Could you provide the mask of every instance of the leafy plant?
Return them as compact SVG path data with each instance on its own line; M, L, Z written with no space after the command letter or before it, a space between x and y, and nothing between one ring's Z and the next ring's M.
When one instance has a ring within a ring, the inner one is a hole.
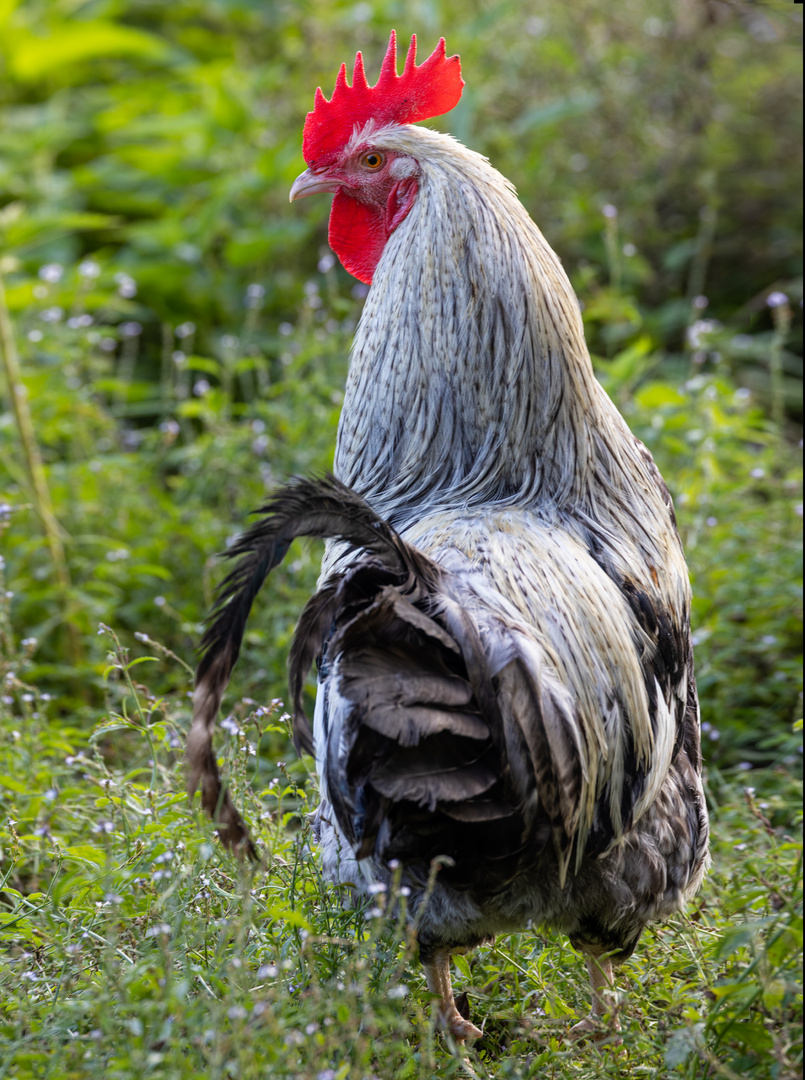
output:
M0 349L4 378L0 433L0 522L6 581L0 582L0 1077L390 1077L475 1076L789 1078L801 1075L801 692L801 170L792 149L801 141L801 13L795 4L701 5L631 0L616 9L545 1L534 15L513 3L418 6L414 26L394 3L255 5L246 0L58 4L29 0L0 6ZM209 826L188 809L180 766L195 649L220 571L216 558L277 481L330 466L350 341L365 290L340 270L325 243L326 205L287 209L286 193L301 165L300 128L317 83L329 90L339 63L361 48L371 69L392 25L430 45L449 25L448 46L461 53L468 88L448 127L507 174L566 265L579 294L597 373L671 485L693 579L696 653L714 834L712 871L689 914L649 933L622 975L624 1045L600 1051L566 1042L569 1019L588 1004L582 965L563 941L536 934L506 936L454 964L485 1035L466 1063L434 1028L399 889L358 909L321 881L305 814L316 800L316 782L290 749L282 704L288 639L318 576L319 549L297 544L253 611L220 737L223 767L265 853L254 873L221 855Z

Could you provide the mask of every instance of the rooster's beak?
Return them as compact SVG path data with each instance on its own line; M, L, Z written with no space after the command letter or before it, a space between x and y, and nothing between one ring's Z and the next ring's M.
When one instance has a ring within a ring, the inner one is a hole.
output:
M310 168L297 177L290 190L289 201L325 192L335 193L343 183L326 173L314 173Z

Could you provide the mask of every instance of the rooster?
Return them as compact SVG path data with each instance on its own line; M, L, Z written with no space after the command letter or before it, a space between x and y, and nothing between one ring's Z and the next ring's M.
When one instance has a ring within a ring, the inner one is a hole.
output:
M450 956L492 939L496 933L534 926L562 930L587 959L593 1014L573 1029L583 1034L617 1026L612 965L630 957L646 924L676 912L697 889L708 865L708 823L701 776L700 735L690 631L690 589L670 495L648 451L633 435L594 377L575 294L557 258L503 176L450 136L412 124L452 110L464 88L458 56L446 57L444 39L420 66L413 38L400 76L393 32L377 84L369 87L359 52L350 85L342 65L330 101L318 90L304 129L303 151L308 167L293 184L290 199L333 192L328 240L347 271L371 286L354 340L332 477L294 481L278 492L228 554L240 558L221 589L202 647L188 747L189 785L216 820L224 842L255 852L245 826L221 783L211 747L214 722L255 595L297 535L327 539L319 589L301 615L289 660L296 747L314 753L322 792L314 826L328 878L360 888L389 881L398 864L417 920L420 957L440 1022L460 1043L478 1038L482 1031L458 1012L451 985ZM318 691L312 732L301 702L305 677L318 662Z

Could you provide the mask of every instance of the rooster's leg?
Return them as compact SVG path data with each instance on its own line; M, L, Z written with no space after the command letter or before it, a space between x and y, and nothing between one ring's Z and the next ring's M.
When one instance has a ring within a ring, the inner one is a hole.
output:
M461 1016L457 1008L453 994L450 971L450 952L446 949L440 949L435 951L430 962L423 964L429 991L439 996L439 1000L434 1003L437 1023L452 1034L456 1042L474 1041L482 1036L482 1031Z
M617 1003L614 991L614 981L612 961L609 957L587 954L586 959L592 994L592 1014L573 1027L570 1032L571 1037L576 1038L592 1035L601 1038L605 1037L611 1033L620 1031L620 1025L617 1014Z

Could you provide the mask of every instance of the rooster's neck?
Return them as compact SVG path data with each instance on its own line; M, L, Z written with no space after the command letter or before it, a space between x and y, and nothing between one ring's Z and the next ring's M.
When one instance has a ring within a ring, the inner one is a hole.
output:
M423 161L419 196L415 208L389 241L378 267L355 338L334 464L339 477L366 496L377 511L402 527L411 512L420 518L427 507L549 501L557 505L577 498L591 458L586 434L601 399L585 345L578 303L559 261L502 176L483 159L450 140L442 154ZM421 129L409 129L416 142L446 139Z

